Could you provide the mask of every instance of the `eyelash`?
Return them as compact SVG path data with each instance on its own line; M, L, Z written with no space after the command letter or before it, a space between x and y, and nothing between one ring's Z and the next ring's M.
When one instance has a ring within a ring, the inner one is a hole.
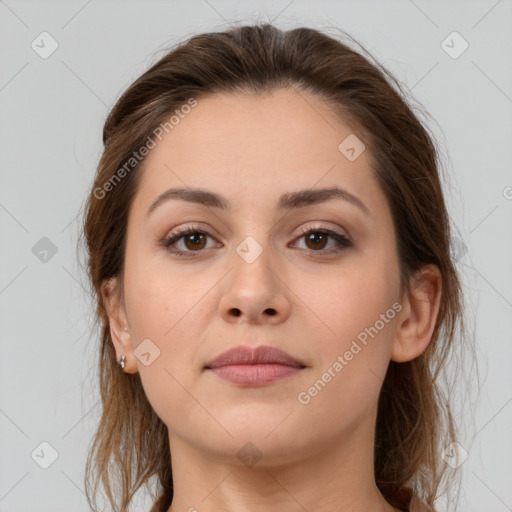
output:
M314 250L309 249L310 252L317 254L322 257L340 253L352 246L352 242L347 237L336 232L330 229L319 227L321 228L311 228L303 230L295 240L299 240L309 234L314 233L318 233L326 235L335 240L338 244L337 248ZM175 232L159 241L159 245L163 247L172 254L181 257L195 257L195 253L205 252L203 250L193 251L170 250L172 245L185 236L193 234L201 234L212 237L208 233L195 226L190 226L185 228L178 228Z

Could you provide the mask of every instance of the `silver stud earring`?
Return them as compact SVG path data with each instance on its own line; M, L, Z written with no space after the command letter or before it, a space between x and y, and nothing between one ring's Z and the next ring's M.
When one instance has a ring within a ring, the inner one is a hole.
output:
M123 372L126 364L126 356L123 354L120 358L118 364Z

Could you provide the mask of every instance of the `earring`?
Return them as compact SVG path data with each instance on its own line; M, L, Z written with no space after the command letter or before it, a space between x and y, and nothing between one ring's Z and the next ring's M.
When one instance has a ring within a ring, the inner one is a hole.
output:
M122 371L124 371L125 366L126 362L126 356L123 354L120 358L118 364Z
M128 327L125 325L124 328L125 331L129 331Z

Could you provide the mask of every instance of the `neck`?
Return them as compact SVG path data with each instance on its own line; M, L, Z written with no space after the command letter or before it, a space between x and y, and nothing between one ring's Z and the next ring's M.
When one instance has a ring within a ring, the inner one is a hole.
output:
M237 458L238 448L228 450L236 456L223 456L205 447L197 447L169 431L174 491L173 503L167 512L220 512L292 512L310 510L317 512L390 512L398 510L387 503L375 485L373 464L374 450L373 442L368 441L374 439L374 422L369 422L348 434L344 432L343 439L331 439L328 444L294 448L293 453L286 452L284 440L274 445L266 438L245 447L242 451L247 457ZM245 446L247 440L233 441L233 446Z

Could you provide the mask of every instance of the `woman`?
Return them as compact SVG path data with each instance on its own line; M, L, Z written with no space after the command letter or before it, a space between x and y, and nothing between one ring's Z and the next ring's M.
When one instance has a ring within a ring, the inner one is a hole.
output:
M126 510L138 488L157 479L156 501L151 511L365 511L432 510L448 473L440 452L456 439L450 408L435 381L462 326L462 296L458 275L450 256L450 227L440 182L435 144L384 70L342 42L313 29L280 30L270 25L258 25L199 35L173 49L132 84L111 110L102 133L105 147L87 203L84 228L89 260L88 272L97 298L97 319L101 328L100 383L103 411L87 464L87 493L92 509L100 482L113 510Z

